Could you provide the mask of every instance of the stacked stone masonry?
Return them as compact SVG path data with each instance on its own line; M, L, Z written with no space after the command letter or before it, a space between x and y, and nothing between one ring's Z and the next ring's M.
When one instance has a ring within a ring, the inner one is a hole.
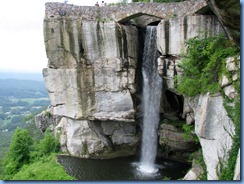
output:
M142 15L150 15L164 19L168 19L174 17L182 17L188 15L192 15L196 13L207 6L206 0L192 0L178 3L145 3L141 2L137 3L123 4L116 6L106 6L102 7L90 6L77 6L72 4L54 3L47 3L46 8L45 19L61 18L64 17L72 19L78 19L90 21L94 20L96 21L103 20L120 22L124 22L134 17Z

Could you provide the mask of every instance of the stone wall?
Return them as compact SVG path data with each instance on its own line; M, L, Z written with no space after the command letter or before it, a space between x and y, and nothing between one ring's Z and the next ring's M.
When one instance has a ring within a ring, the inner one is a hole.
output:
M144 14L145 15L149 15L161 18L162 19L168 19L177 16L179 17L193 14L207 6L207 3L203 0L189 0L191 1L186 1L178 3L142 3L144 2L126 4L122 4L118 6L106 6L102 7L90 6L78 6L70 4L56 3L46 3L46 9L45 18L48 19L59 18L64 17L72 19L79 19L91 21L92 20L100 21L105 20L107 21L126 22L126 21Z

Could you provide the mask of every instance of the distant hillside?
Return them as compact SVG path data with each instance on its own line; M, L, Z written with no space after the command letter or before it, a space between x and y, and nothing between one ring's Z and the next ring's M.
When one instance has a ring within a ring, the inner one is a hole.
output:
M43 81L43 77L41 73L24 73L8 72L0 71L0 79L12 79L27 80L39 81Z
M0 98L5 97L27 98L33 98L48 97L47 91L44 86L44 82L42 81L25 80L11 79L0 79Z

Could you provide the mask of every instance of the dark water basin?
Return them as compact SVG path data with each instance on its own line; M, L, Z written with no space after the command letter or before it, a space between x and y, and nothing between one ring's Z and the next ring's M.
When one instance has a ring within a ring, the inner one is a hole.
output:
M158 172L153 174L147 174L143 173L138 170L139 158L134 156L115 158L114 159L100 160L84 159L67 156L58 156L58 162L63 165L65 169L68 174L74 177L78 180L95 181L95 180L100 181L107 181L111 180L116 181L141 180L162 180L166 178L170 178L172 180L176 180L182 178L186 173L190 166L182 163L161 158L157 158L156 163L156 167L158 168Z

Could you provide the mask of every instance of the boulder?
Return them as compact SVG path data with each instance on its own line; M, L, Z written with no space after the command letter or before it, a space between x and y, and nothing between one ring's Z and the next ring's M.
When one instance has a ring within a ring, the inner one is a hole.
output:
M228 157L228 152L232 145L232 137L235 131L234 124L227 115L226 111L223 105L223 99L221 95L211 96L209 93L205 95L200 95L197 106L195 110L195 132L199 139L202 149L204 160L207 167L208 180L218 180L218 174L220 167L220 162L223 163L227 161Z
M198 148L197 144L193 138L193 135L191 134L186 137L184 135L183 131L179 128L175 127L178 125L167 124L169 123L164 123L160 126L159 133L159 141L160 147L164 150L162 154L165 157L183 162L188 162L188 158L189 154L196 150Z
M53 115L52 109L48 109L35 116L35 123L38 129L39 129L43 132L45 132L47 128L50 128L51 131L54 131L55 128L59 123L61 119L61 117L56 115Z

